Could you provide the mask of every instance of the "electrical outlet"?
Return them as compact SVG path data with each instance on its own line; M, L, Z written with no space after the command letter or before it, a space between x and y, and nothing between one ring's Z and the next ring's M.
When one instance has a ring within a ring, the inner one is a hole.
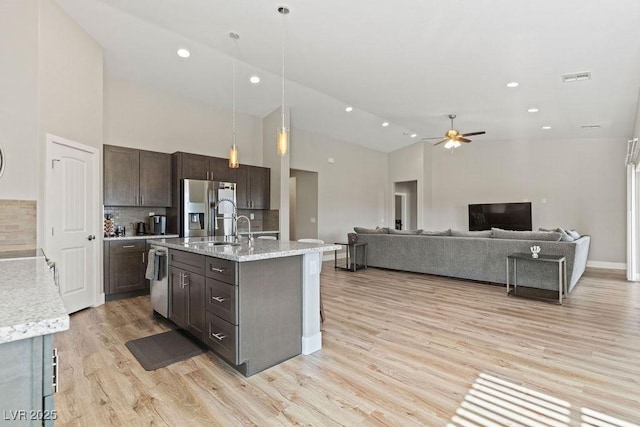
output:
M317 218L313 217L310 219L311 223L316 223L316 219Z
M335 163L335 159L333 157L329 157L328 160L328 162L332 164Z
M547 199L546 198L542 198L541 201L542 204L546 204L547 203Z
M155 213L153 212L149 212L149 215L150 217L155 215Z
M254 220L254 213L250 213L250 220Z

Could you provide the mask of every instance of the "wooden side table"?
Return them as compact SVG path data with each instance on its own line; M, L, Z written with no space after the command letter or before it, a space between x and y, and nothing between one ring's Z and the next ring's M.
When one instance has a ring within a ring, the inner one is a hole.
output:
M345 267L338 266L337 256L338 254L338 250L334 250L334 268L341 269L354 272L358 270L363 268L367 269L367 243L358 242L354 243L335 242L334 244L343 246L346 250L346 260ZM364 264L357 264L357 258L358 248L362 248L364 252ZM353 247L353 259L351 264L350 262L350 252Z
M517 284L517 268L518 260L527 262L542 263L546 262L557 263L558 267L558 293L557 300L559 304L562 304L563 296L567 296L567 273L566 260L565 256L559 255L551 255L541 254L536 258L532 257L532 253L514 253L507 256L506 263L506 280L507 294L510 295L526 297L545 300L555 300L555 298L550 298L544 295L544 290L538 289L532 290L528 287L526 291L519 290ZM510 261L513 261L513 290L510 291Z

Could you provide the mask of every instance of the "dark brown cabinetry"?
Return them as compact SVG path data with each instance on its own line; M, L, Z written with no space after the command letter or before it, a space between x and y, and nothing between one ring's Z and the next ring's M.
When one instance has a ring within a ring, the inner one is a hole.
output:
M105 293L109 296L137 291L147 291L149 288L149 283L145 278L145 274L147 263L147 249L146 240L142 239L137 240L109 241L105 241L105 258L104 262L105 280Z
M169 305L170 319L199 339L247 377L301 353L302 311L301 257L288 257L246 262L237 262L170 249L170 282ZM204 287L201 281L204 276Z
M199 340L204 340L205 320L205 302L204 298L205 290L204 264L205 256L182 252L170 251L169 286L170 301L169 306L169 319L186 330Z
M109 206L137 206L166 207L171 206L171 158L169 154L116 146L104 145L104 205Z
M262 167L245 165L241 165L236 171L236 197L238 208L247 209L270 209L270 169Z

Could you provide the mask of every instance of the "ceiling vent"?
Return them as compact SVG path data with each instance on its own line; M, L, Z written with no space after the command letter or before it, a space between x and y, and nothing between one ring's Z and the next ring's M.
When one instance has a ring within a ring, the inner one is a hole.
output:
M590 80L591 78L591 73L589 72L580 72L576 73L570 73L561 75L562 81L566 83L586 80Z
M586 129L597 129L601 128L601 125L599 124L588 124L584 125L581 125L581 128Z

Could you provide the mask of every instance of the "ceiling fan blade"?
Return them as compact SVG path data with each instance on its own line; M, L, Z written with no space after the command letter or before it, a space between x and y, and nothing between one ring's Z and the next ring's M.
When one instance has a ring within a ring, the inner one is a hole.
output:
M471 142L472 141L466 138L460 137L459 137L455 139L458 140L456 141L467 143Z
M435 146L445 142L449 140L450 139L447 138L443 139L440 141L432 145Z
M420 139L422 140L427 140L442 139L442 136L438 136L440 137L424 137Z
M480 135L487 133L485 131L481 131L479 132L474 132L462 134L463 137L469 136Z

